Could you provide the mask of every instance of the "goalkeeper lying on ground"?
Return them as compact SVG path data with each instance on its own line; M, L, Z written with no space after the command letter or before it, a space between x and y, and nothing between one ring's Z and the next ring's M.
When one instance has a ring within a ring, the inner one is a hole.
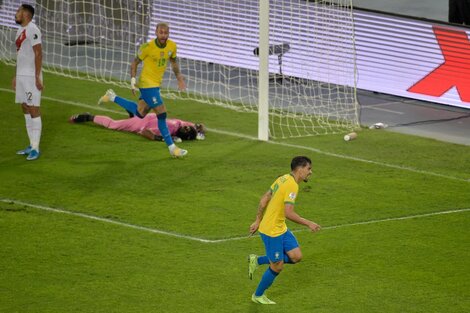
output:
M97 115L96 116L89 113L82 113L71 116L69 120L72 123L92 122L109 129L132 132L139 134L151 140L163 141L163 139L157 125L157 118L155 113L149 113L143 118L133 117L121 120L114 120L107 116ZM171 135L176 142L180 142L182 140L205 140L204 127L202 124L193 123L177 119L168 119L167 124Z

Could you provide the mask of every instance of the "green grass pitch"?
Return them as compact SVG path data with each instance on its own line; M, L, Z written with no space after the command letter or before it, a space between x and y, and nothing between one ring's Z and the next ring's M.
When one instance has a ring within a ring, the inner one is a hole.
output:
M94 125L78 125L67 123L72 114L88 111L120 118L125 117L115 104L96 106L96 101L110 85L46 74L42 103L43 129L40 160L28 162L14 152L27 146L23 116L10 88L14 68L1 64L0 73L0 312L11 312L359 312L470 312L470 266L470 147L452 144L380 130L361 129L355 141L343 142L343 134L285 140L266 143L256 141L257 119L256 114L240 113L187 100L166 100L169 116L205 123L210 128L205 141L180 144L190 152L186 160L171 159L163 143L149 141L137 135L110 131ZM305 258L300 264L287 266L267 293L277 306L262 307L251 302L250 297L266 267L260 267L253 281L248 280L246 256L250 253L263 254L263 246L259 237L245 238L256 213L259 198L278 175L288 172L290 159L296 155L308 155L313 161L313 175L309 183L301 185L296 211L325 227L315 235L294 224L288 225L295 230ZM118 94L131 98L130 90L114 88Z

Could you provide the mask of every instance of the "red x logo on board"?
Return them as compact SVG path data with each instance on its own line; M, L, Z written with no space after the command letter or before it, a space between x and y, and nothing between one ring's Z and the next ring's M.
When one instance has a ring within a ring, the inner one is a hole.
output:
M441 50L444 58L444 62L407 90L410 92L439 97L455 86L462 102L470 102L470 42L465 31L450 29L433 25L433 30Z

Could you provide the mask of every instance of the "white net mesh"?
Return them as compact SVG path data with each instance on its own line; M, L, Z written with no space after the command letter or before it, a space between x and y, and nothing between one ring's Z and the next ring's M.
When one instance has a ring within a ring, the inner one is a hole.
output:
M2 0L0 4L0 40L1 59L10 64L14 64L15 54L14 37L17 26L14 21L15 12L22 3L29 3L35 7L35 15L33 20L41 30L43 37L43 60L44 70L76 78L83 78L102 81L126 84L129 79L129 64L134 57L138 46L147 40L150 3L146 0L122 0L118 1L102 0L62 0L20 1Z
M168 68L162 89L168 91L164 96L171 97L182 96L233 109L256 113L258 105L258 57L255 53L258 43L258 30L259 12L258 1L244 0L180 0L176 1L148 0L92 0L79 0L71 1L44 0L40 1L22 1L32 3L36 9L35 21L43 33L44 70L73 77L104 81L129 86L129 66L140 44L154 37L156 23L163 21L170 22L171 37L178 45L178 59L188 85L188 94L171 92L176 85L173 75ZM270 0L270 89L269 93L270 113L270 137L280 138L324 134L346 131L358 126L353 22L351 0L317 1L293 0ZM17 1L0 1L0 58L8 63L13 63L15 58L14 39L14 13L19 5Z

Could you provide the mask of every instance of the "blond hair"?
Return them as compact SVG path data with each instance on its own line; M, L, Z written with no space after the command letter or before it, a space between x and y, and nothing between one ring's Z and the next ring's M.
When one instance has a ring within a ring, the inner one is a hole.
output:
M156 25L156 29L157 29L161 27L165 28L169 28L169 24L166 22L160 22Z

